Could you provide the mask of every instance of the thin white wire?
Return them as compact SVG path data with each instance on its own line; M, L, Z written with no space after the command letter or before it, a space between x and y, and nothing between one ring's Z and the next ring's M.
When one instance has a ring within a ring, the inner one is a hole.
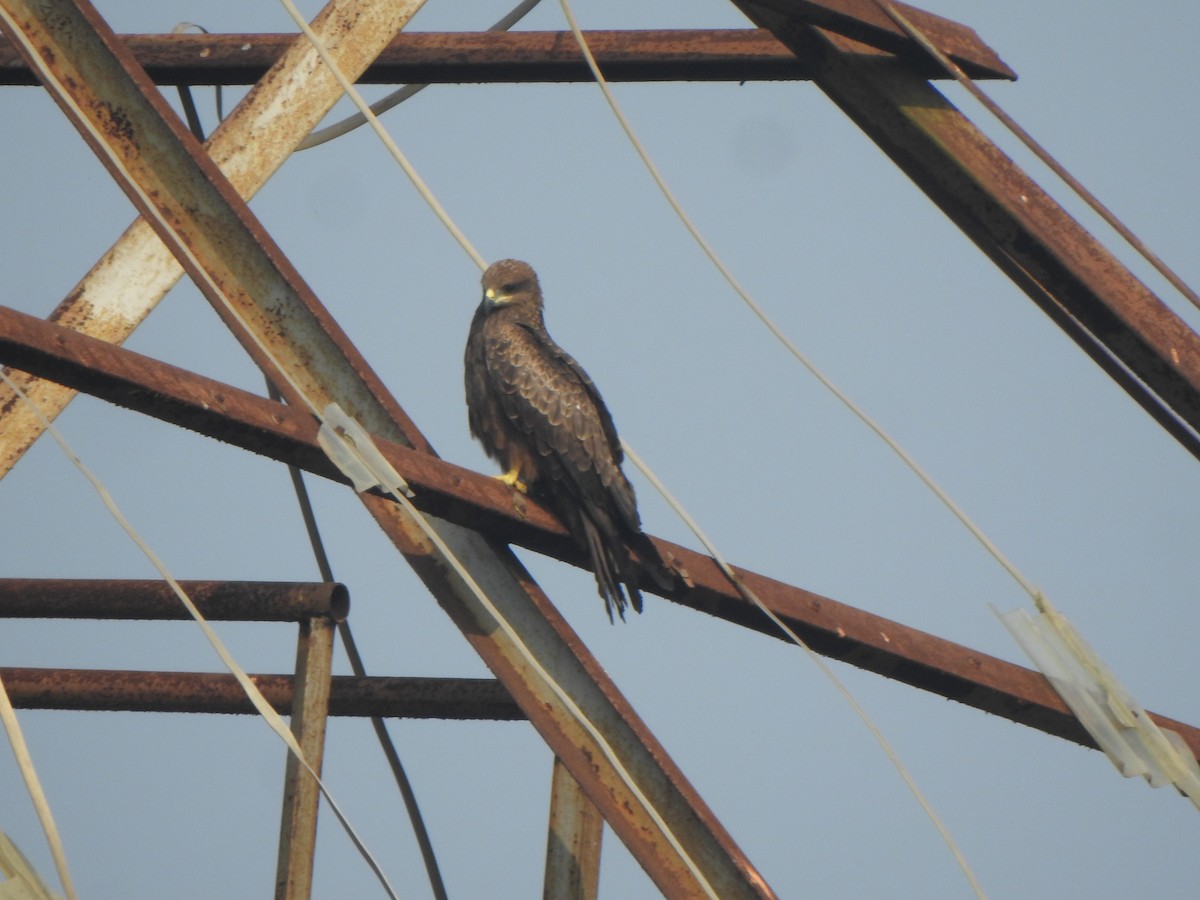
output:
M310 149L342 136L358 128L367 122L366 116L359 112L310 134L296 147L297 151ZM370 105L371 112L377 116L406 101L426 88L429 84L407 84ZM524 0L486 30L493 32L502 32L507 31L537 5L541 0Z
M481 269L486 268L486 262L457 226L396 144L350 79L344 74L323 43L312 29L291 0L280 0L281 5L312 44L343 90L358 109L410 180L421 196L464 250Z
M494 619L531 668L544 682L595 742L624 783L651 818L708 896L714 900L720 899L706 877L680 843L668 825L625 767L615 749L565 690L543 666L519 633L511 624L420 511L416 509L408 498L397 492L390 492L422 530L477 599Z
M607 103L656 184L685 227L720 273L747 306L796 359L829 391L882 440L971 533L1027 594L1034 598L1038 591L1033 585L915 460L876 422L856 403L836 386L782 331L737 280L687 214L668 186L615 99L572 13L568 0L560 0L566 17Z
M0 369L0 377L30 409L70 461L90 483L113 518L165 580L199 626L224 665L234 676L260 715L312 777L350 838L391 898L399 898L379 865L345 815L337 802L307 759L291 731L263 695L243 668L237 662L159 557L146 543L118 507L107 488L76 454L56 427L33 400Z
M888 0L876 0L876 5L932 57L979 103L1098 215L1136 252L1196 307L1200 309L1200 296L1114 213L1073 175L1022 126L985 92L919 28Z
M561 7L573 34L610 108L660 190L694 239L739 296L802 365L887 444L959 519L1031 596L1036 596L1036 590L905 450L817 368L781 331L736 279L682 208L637 136L613 95L574 16L569 0L560 0ZM831 682L867 727L937 830L977 896L986 897L982 887L954 838L882 732L854 696L827 664L776 615L738 578L712 543L644 462L625 444L625 452L681 517L706 548L738 591L754 604L801 648Z
M645 463L626 443L621 442L626 455L651 483L704 546L725 575L743 597L754 604L784 633L802 650L832 684L866 726L938 832L949 849L977 896L983 899L986 895L959 846L940 817L925 796L889 741L854 695L823 658L804 641L773 611L756 594L734 571L716 547L691 516Z
M54 861L55 866L67 900L76 900L77 896L67 862L64 846L47 799L43 790L9 696L1 679L0 681L0 720L3 724L18 767L42 827ZM0 368L0 377L4 372Z

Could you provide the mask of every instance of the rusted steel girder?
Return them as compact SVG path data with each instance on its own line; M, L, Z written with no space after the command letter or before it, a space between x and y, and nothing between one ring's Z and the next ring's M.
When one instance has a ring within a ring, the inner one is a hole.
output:
M164 580L107 580L21 579L0 579L0 618L68 618L190 620L191 616ZM298 621L312 617L324 617L336 622L344 621L349 611L349 591L340 583L250 582L240 581L179 581L180 585L205 618L215 621Z
M846 38L815 28L785 0L734 0L744 12L817 68L814 82L942 209L956 225L1108 374L1191 453L1200 459L1200 337L1159 299L928 82L897 60L882 60Z
M553 765L543 900L596 900L598 893L600 858L603 828L603 818L559 760L555 758Z
M296 41L292 34L290 47L279 47L275 64L220 124L206 145L210 156L242 196L251 198L343 94L340 86L320 61L309 41ZM50 314L51 320L113 343L123 342L183 275L183 269L145 220L137 219ZM312 22L312 29L326 41L330 54L349 75L359 74L411 15L415 4L383 0L332 0ZM40 422L5 384L0 384L0 475L1 479L43 432ZM12 379L35 401L44 414L52 421L74 396L69 390L15 374Z
M335 623L327 617L311 617L300 622L297 649L290 727L306 761L317 777L306 769L295 754L288 752L286 757L275 893L276 900L311 900L318 813L321 793L317 780L322 771L331 682Z
M31 368L42 377L66 379L69 385L119 405L160 418L325 477L343 479L316 446L316 424L305 413L238 389L0 307L0 361ZM822 654L1091 748L1095 745L1042 674L759 574L736 570L774 612ZM379 448L415 491L414 504L429 513L578 566L587 565L557 519L530 500L515 509L512 491L494 479L380 439ZM672 601L773 636L785 639L757 609L744 601L709 557L656 538L660 553L681 563L693 585L664 593L652 583L641 586ZM1178 731L1200 756L1200 729L1152 713L1156 723Z
M428 450L428 444L230 186L164 101L158 91L86 0L0 0L0 18L57 102L290 405L317 411L334 401L372 433ZM438 520L426 521L383 499L363 494L363 502L493 672L501 679L553 752L559 756L655 884L667 897L771 897L770 889L594 659L508 549L471 530Z
M256 714L256 710L232 675L221 673L163 672L13 667L0 669L0 676L16 708L94 711L176 712L218 714ZM333 676L330 684L329 715L343 717L384 717L458 720L521 720L526 717L498 680L482 678L442 678ZM294 676L260 673L251 677L274 709L285 715L292 713Z
M754 0L754 5L774 12L791 20L822 28L830 33L843 36L861 45L901 57L925 78L929 63L928 54L872 0ZM895 7L972 78L993 77L1016 78L1016 74L978 36L970 27L900 2L894 2ZM763 25L745 7L749 4L733 0L756 24ZM778 33L772 26L765 25L778 38Z
M589 82L594 79L571 32L413 32L396 36L357 80L361 83L391 84ZM589 31L586 39L607 79L614 82L811 80L812 70L765 29ZM150 77L160 85L254 84L295 40L295 34L250 34L129 34L120 37ZM1015 78L1015 74L975 37L947 26L941 29L945 49L957 48L957 56L978 79ZM852 17L834 18L856 33L910 55L928 78L949 78L943 69L928 59L916 55L880 23L859 23ZM37 79L12 46L0 40L0 84L34 85Z
M349 483L316 443L318 422L304 411L99 340L0 305L0 362L32 375L137 411L330 479ZM425 512L502 536L508 542L529 546L561 559L575 546L557 519L530 501L522 514L515 513L512 492L499 481L381 438L377 441L417 493L414 502Z

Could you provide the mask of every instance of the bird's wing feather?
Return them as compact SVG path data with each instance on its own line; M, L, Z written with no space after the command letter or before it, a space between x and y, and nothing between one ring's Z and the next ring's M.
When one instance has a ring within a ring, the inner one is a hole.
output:
M476 313L472 323L465 355L465 383L470 433L480 440L489 456L501 459L509 442L504 412L496 400L494 387L496 381L489 369L486 357L487 349L484 331L485 316L481 311Z
M576 361L543 333L518 325L511 325L492 337L485 360L498 387L497 400L507 419L532 441L545 474L562 482L573 496L620 518L632 531L640 528L633 492L620 469L622 453L613 422L594 384Z

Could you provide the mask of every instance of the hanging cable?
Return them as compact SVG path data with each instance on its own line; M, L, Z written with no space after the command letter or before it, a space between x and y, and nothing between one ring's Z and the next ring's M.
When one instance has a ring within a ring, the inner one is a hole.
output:
M485 267L485 262L458 227L454 224L428 187L419 176L363 99L340 71L314 33L310 30L290 0L280 0L298 26L306 33L347 94L360 110L394 158L445 226L481 269ZM496 617L502 628L514 643L521 647L555 693L580 716L580 721L606 750L611 750L600 734L575 706L573 700L554 682L524 645L519 635L501 615L489 598L485 595L437 534L405 497L397 493L392 494L399 502L410 510L430 538L444 550L448 559L492 615ZM782 334L770 322L745 291L738 286L731 273L724 266L695 227L691 224L667 189L665 183L643 150L642 155L656 180L692 233L726 277L763 320L782 338ZM598 79L631 140L637 145L637 139L613 100L576 23L566 0L562 0L563 9L570 23L574 34ZM900 767L906 781L914 792L944 838L948 840L955 858L964 869L978 896L983 896L977 881L965 864L965 858L949 838L949 834L933 812L932 808L921 795L914 782ZM696 876L707 889L711 890L692 860L685 854L663 822L664 832ZM898 758L868 717L867 722L870 729L894 763L899 765ZM627 785L637 793L648 813L659 821L657 813L633 782L631 778L627 777ZM833 675L826 665L821 667L844 695L850 693ZM802 648L811 652L793 633L779 622L785 633L791 634ZM851 705L865 718L867 713L853 700ZM619 759L612 752L610 760L621 772ZM741 592L746 588L734 577L733 583ZM727 573L732 576L732 571L725 566ZM754 597L754 602L762 603Z
M1019 140L1111 227L1162 276L1196 307L1200 310L1200 296L1190 287L1130 229L1019 124L967 76L963 70L888 0L875 0L876 5Z
M692 236L733 289L795 358L862 421L869 426L950 509L1015 579L1028 591L1036 590L982 532L899 444L819 370L783 333L735 278L683 209L635 133L612 93L573 14L569 0L560 0L565 18L609 106L662 193ZM954 839L878 727L828 665L770 610L736 575L691 518L626 443L625 451L708 550L737 591L761 610L814 661L865 724L932 822L978 897L986 895Z
M368 121L367 116L360 112L310 134L296 147L297 151L309 149L342 136L356 129ZM409 84L397 89L369 106L371 113L377 116L404 102L426 88L428 84ZM506 32L538 4L541 0L524 0L486 30L490 32Z
M430 208L467 254L481 270L486 268L486 262L455 223L391 137L358 90L337 64L324 44L312 29L291 0L280 0L281 4L316 50L347 96L355 105Z
M922 791L890 742L854 695L823 658L817 653L763 601L735 572L720 552L691 516L654 473L626 443L621 444L627 456L642 473L702 544L738 593L755 606L795 644L799 647L829 681L865 725L937 831L967 879L977 898L985 898L986 894L953 836Z
M435 213L464 249L472 258L480 268L484 268L484 260L452 221L414 169L383 127L374 116L369 107L329 57L316 36L308 28L290 0L280 0L298 26L305 32L348 95L368 120L380 138L409 178L429 204ZM648 167L664 192L689 229L714 262L739 293L778 336L783 339L783 335L774 326L748 294L738 286L731 273L720 261L700 233L689 221L666 187L665 183L644 150L639 150ZM569 4L565 0L561 0L564 12L575 36L606 96L630 138L636 146L640 146L635 135L617 106L609 91L571 12ZM449 554L449 560L465 577L472 590L493 615L497 616L502 628L519 646L524 647L520 637L503 618L499 616L499 612L488 598L482 592L461 566L421 515L419 521L427 534ZM877 728L868 720L869 728L883 744L885 751L895 763L900 762L883 739ZM551 679L546 682L558 694L563 701L574 707L573 701ZM420 515L407 499L393 492L393 496L416 516ZM972 884L978 896L983 896L977 881L969 869L965 869L968 879ZM960 865L965 867L965 859L951 841L951 849ZM934 823L944 838L949 838L948 833L934 814ZM918 790L917 795L928 814L932 812L932 808L920 795ZM528 657L549 680L549 673L545 673L531 653ZM685 855L680 846L678 849L690 868L695 864ZM657 816L657 811L646 802L646 809L653 816ZM806 365L811 366L794 347L787 342ZM906 779L911 789L917 790L915 783L910 777ZM580 720L590 731L595 728L585 719ZM865 711L856 703L852 705L865 717ZM733 583L740 590L745 589L736 578ZM821 668L832 677L832 672L825 666ZM849 692L834 679L843 693ZM599 740L603 740L597 730L593 736ZM626 783L637 791L631 780ZM619 766L619 761L614 756L612 761ZM668 830L667 835L673 842L674 838ZM699 877L699 871L693 868L694 873ZM804 643L797 640L800 646L804 647ZM785 627L784 631L790 634L790 630ZM732 571L727 568L728 574L733 575ZM827 381L823 382L832 387ZM981 534L976 530L977 535Z
M1004 557L990 540L915 462L911 457L855 404L816 369L781 332L740 286L687 217L674 199L654 165L638 141L612 96L573 16L568 0L560 0L564 13L571 25L572 31L615 114L661 189L695 238L717 267L750 307L801 362L857 416L883 439L968 529L1021 587L1037 602L1041 596L1029 581ZM897 767L946 841L977 895L984 896L982 889L951 837L900 762L894 751L857 702L817 655L755 596L717 555L715 549L694 527L697 535L718 561L728 577L742 595L753 602L813 658L866 723L889 757ZM413 182L431 206L459 241L461 245L482 269L484 261L449 219L410 165L379 123L372 118L371 111L341 75L337 72L339 80ZM1166 276L1190 298L1195 297L1172 274ZM298 23L302 23L289 0L281 0L289 9ZM409 505L406 498L393 494L403 505ZM639 467L650 477L649 470L638 460ZM487 598L480 594L480 599L493 609ZM431 538L438 537L431 529L427 529ZM320 48L314 36L309 33L310 38ZM451 561L457 563L451 555Z
M1037 594L1037 588L1002 554L999 549L902 446L816 366L787 336L737 280L687 214L668 186L616 101L574 17L567 0L560 0L568 22L605 98L622 128L671 207L705 254L734 291L793 357L865 425L881 439L971 533L1022 589L1032 597Z
M389 494L404 508L445 560L524 658L526 663L539 677L593 740L612 768L657 827L706 895L713 900L721 900L714 888L635 780L633 775L625 766L616 750L598 728L532 652L517 629L511 624L428 520L403 494L394 491Z

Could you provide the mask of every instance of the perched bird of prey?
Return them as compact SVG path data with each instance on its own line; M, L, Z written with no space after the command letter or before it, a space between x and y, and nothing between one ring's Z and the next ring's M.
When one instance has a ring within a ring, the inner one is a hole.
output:
M504 259L491 265L482 276L483 298L472 319L465 355L465 383L470 431L505 469L504 482L541 500L556 513L579 545L588 553L611 622L614 609L624 619L626 596L638 613L643 609L630 549L636 551L647 571L665 588L672 581L656 549L641 530L633 489L621 470L623 454L612 419L596 387L581 366L551 339L544 325L542 292L535 271L525 262Z

